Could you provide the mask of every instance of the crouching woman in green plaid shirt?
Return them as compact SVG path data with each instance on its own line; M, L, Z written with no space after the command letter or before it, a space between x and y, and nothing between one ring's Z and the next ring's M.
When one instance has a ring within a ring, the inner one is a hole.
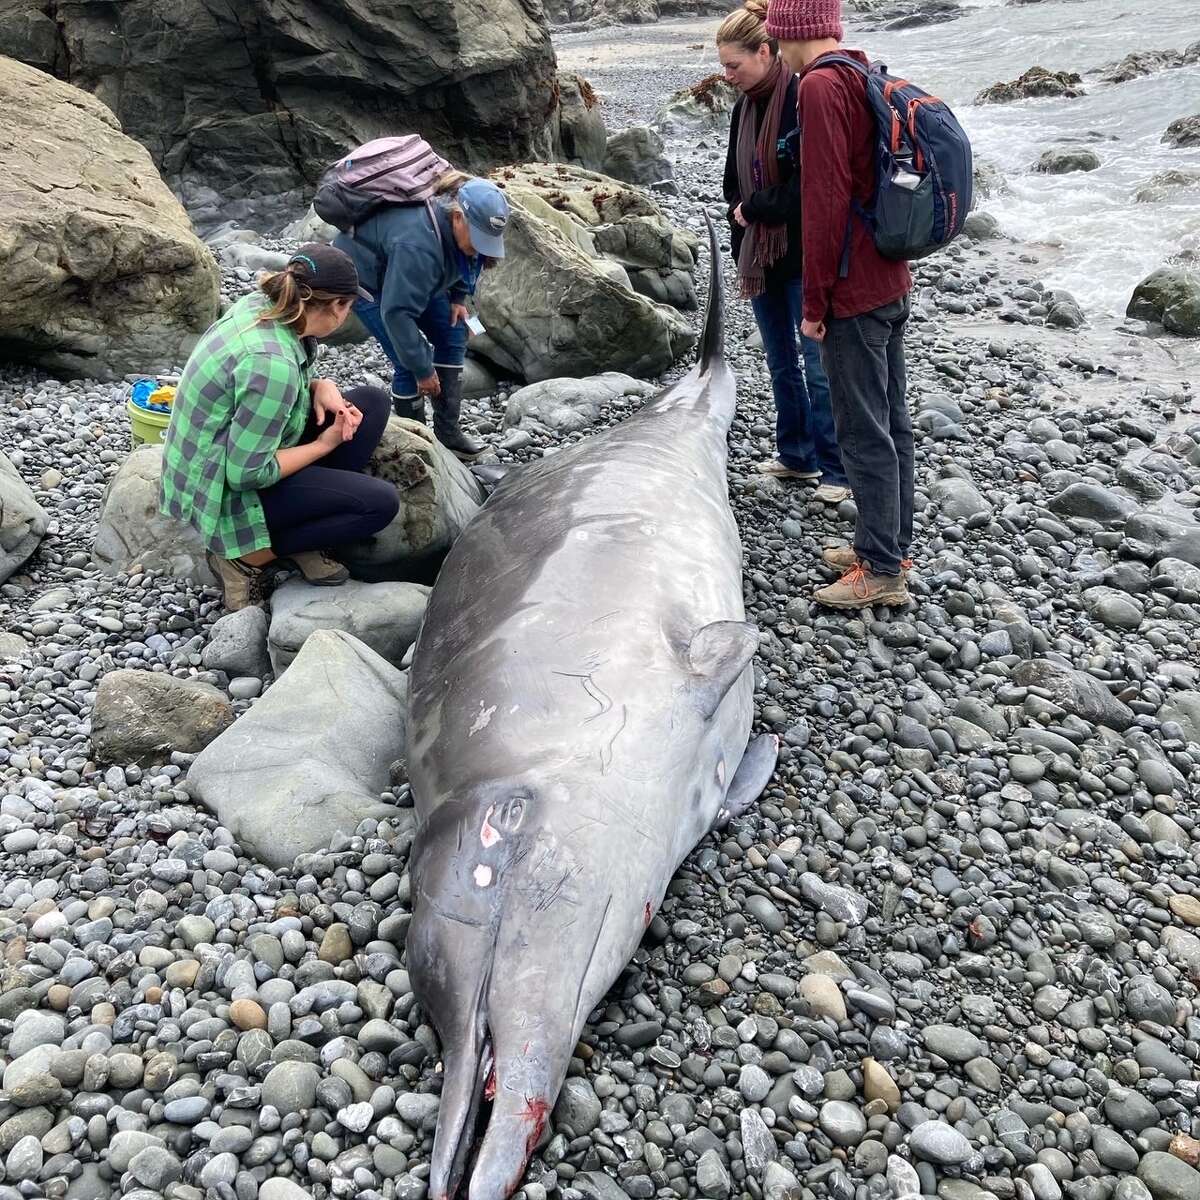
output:
M263 602L275 580L296 569L311 583L326 586L344 583L349 574L329 549L373 535L395 517L400 502L394 485L362 473L381 438L390 412L390 396L380 388L358 387L343 395L331 380L312 378L317 339L331 334L344 323L360 290L354 261L334 247L314 244L301 247L282 271L262 277L259 291L240 300L201 337L182 374L164 444L160 505L162 513L195 526L206 542L209 565L222 584L226 608L231 611Z

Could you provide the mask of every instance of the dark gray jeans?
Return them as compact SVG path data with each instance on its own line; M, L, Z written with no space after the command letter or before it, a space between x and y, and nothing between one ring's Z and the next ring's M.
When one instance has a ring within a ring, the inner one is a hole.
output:
M906 399L906 378L903 339L910 301L906 298L853 318L829 318L821 355L830 384L833 415L843 462L857 508L854 550L878 575L896 576L910 548L913 527L914 439Z

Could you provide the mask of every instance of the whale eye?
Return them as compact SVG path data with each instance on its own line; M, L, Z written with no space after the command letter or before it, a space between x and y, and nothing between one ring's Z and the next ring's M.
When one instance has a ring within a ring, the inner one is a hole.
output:
M525 812L528 796L517 794L508 799L500 808L497 817L503 828L507 832L515 831L520 825Z

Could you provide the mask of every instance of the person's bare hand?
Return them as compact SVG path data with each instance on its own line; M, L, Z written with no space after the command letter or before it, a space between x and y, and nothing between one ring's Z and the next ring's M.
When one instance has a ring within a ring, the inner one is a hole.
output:
M435 370L426 378L418 381L418 390L421 395L433 397L439 396L441 392L441 385L439 377Z
M312 400L314 416L319 426L336 417L339 413L344 415L353 433L362 421L362 412L344 397L332 380L320 379L312 384Z
M742 206L740 202L733 210L733 217L737 224L744 228L748 228L749 222L742 212Z
M328 452L353 438L357 426L351 426L345 411L340 411L334 417L333 421L319 433L317 440Z
M824 321L814 322L807 320L803 320L801 324L801 334L817 342L823 342L826 335L826 327Z
M464 304L456 303L452 303L450 309L451 326L455 326L461 322L466 322L469 316L469 312L467 308Z

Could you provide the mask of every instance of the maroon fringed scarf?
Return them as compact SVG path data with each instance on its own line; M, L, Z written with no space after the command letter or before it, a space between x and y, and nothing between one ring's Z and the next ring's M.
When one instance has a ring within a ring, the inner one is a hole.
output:
M770 69L758 85L747 92L739 123L736 159L740 194L744 201L757 191L779 183L777 145L781 121L792 73L777 55ZM787 225L752 222L746 229L738 257L739 293L745 300L760 295L765 290L765 270L786 254L788 237ZM765 96L769 97L760 125L757 102Z

